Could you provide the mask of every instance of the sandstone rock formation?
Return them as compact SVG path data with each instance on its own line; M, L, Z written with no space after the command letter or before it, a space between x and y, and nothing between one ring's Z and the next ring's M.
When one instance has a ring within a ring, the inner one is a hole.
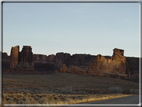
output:
M11 49L10 62L10 68L12 69L16 68L17 65L19 61L19 46L14 46L16 47L12 47Z
M34 56L33 62L34 60L34 62L41 61L42 62L47 61L47 55L37 54L32 55Z
M9 69L10 65L10 56L7 56L9 55L5 52L3 53L2 54L2 70L4 70ZM1 53L1 52L0 51L0 53Z
M48 55L50 56L39 54L34 54L34 66L35 70L37 70L45 74L51 73L55 71L56 70L55 61L55 55Z
M56 61L52 61L50 60L50 62L54 62L52 63L56 62L55 63L55 66L58 71L62 66L64 64L68 67L73 66L77 66L81 68L88 68L88 66L92 63L96 56L85 54L77 54L71 55L67 53L58 53L54 56L54 60ZM49 61L49 60L48 59L47 63Z
M60 69L64 63L68 62L70 58L70 54L66 53L58 53L56 54L55 65L57 69Z
M71 68L69 67L74 66L78 66L80 68L87 69L90 64L92 63L96 56L85 54L75 54L71 56L70 54L61 52L60 53L56 53L56 55L52 55L54 54L47 56L38 54L34 54L34 63L35 69L41 70L40 69L40 67L42 67L41 69L44 68L44 71L48 69L49 68L53 68L57 70L61 70L60 69L64 63L67 67ZM42 57L44 56L48 58L46 60L42 60L41 56ZM53 72L53 69L52 70Z
M47 56L47 63L51 64L55 64L56 56L52 54L52 55Z
M22 50L23 51L19 52L19 63L17 65L18 70L19 69L30 70L34 70L33 56L33 54L31 46L23 46Z
M131 76L132 75L136 73L139 73L139 58L135 57L126 57L127 62L129 63L129 68ZM141 62L141 64L142 64L142 63Z
M70 66L68 65L82 66L88 66L92 63L96 56L95 56L88 54L75 54L73 55L72 55L70 59L66 64L66 65Z
M23 48L21 52L19 52L19 46L14 46L16 47L12 47L11 51L10 60L10 69L15 70L20 70L18 71L23 70L34 70L33 57L32 48L29 46L23 46Z
M6 52L5 52L3 53L2 54L2 59L4 60L8 60L9 62L10 58Z
M63 73L67 72L67 68L68 69L64 63L60 69L60 71L55 71L58 72L63 72Z
M93 75L105 75L107 72L107 74L109 73L110 75L115 74L123 74L125 77L127 73L127 75L129 75L128 64L124 56L124 50L114 48L116 49L112 50L114 51L113 54L113 56L109 59L107 59L101 55L100 54L98 55L97 56L94 61L89 67L88 72L88 74Z
M19 62L26 63L26 62L29 63L33 63L33 55L31 46L23 46L23 48L21 52L20 53Z
M111 56L103 56L99 54L100 55L94 56L96 55L82 54L77 54L69 55L71 54L61 52L54 55L53 54L48 56L47 55L37 54L32 55L32 51L31 47L25 46L23 48L21 52L19 52L19 46L14 46L16 47L12 47L11 52L11 56L8 56L7 53L2 53L2 70L10 69L22 71L22 69L24 73L24 70L32 70L34 69L41 72L48 73L55 72L53 71L57 70L57 72L65 72L81 74L85 74L87 73L91 75L95 75L110 76L110 75L116 77L122 75L120 76L125 76L129 74L132 76L134 80L139 80L133 77L138 76L139 75L134 75L139 73L139 58L135 57L124 57L124 50L118 49L114 49L113 55ZM34 62L34 66L33 64Z
M68 66L67 68L65 64L63 64L61 68L59 69L61 70L56 70L56 72L70 73L79 74L87 74L87 70L85 69L83 69L77 66L72 66L68 68Z

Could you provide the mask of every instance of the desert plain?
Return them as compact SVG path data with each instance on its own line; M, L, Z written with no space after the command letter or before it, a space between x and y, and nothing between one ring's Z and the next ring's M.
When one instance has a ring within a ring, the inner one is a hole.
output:
M137 82L133 82L128 80L118 78L102 77L88 75L84 75L67 73L53 73L49 74L3 74L2 84L3 90L2 100L3 104L76 104L85 102L94 101L105 99L114 98L132 95L138 95L139 91L139 85Z

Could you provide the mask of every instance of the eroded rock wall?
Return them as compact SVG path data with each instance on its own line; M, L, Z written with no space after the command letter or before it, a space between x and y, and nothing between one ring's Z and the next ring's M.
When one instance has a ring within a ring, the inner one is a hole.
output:
M91 63L88 70L88 74L93 75L101 75L99 74L103 75L104 74L105 76L105 72L108 73L128 74L129 75L128 63L127 62L124 56L124 50L120 49L116 49L116 47L113 51L113 56L109 59L107 59L101 55L100 54L98 55L97 56L92 64Z
M34 54L33 57L33 61L36 62L40 61L41 62L47 61L47 55L38 54Z
M19 62L24 62L22 63L26 62L29 63L33 63L33 54L31 46L23 46L22 51L20 53Z
M5 52L1 54L1 51L0 53L2 56L2 70L5 70L10 68L10 56L7 56L9 55Z
M19 46L14 46L16 47L12 47L11 49L10 62L10 69L12 69L16 68L17 65L19 61Z
M19 52L19 46L16 46L11 48L10 63L10 69L15 70L20 70L18 71L22 70L20 71L29 70L34 70L33 55L31 46L23 46L22 50L23 51Z
M85 72L86 72L91 75L114 75L118 74L125 75L129 74L134 77L137 72L138 75L139 71L139 58L133 57L124 57L124 50L120 49L114 49L113 51L113 55L111 56L103 56L99 54L98 56L87 54L77 54L69 55L71 54L61 52L54 55L53 54L48 56L46 55L39 54L35 54L33 55L31 47L27 46L24 46L21 52L19 52L19 46L16 46L11 48L11 56L9 56L5 53L2 54L3 57L2 58L3 70L8 69L10 65L10 69L16 69L14 68L22 69L20 68L24 69L25 68L31 70L35 68L35 70L42 72L53 72L56 70L63 72L67 72L81 74ZM64 69L67 67L67 70ZM63 70L60 69L62 68ZM34 62L34 66L33 64Z
M57 69L60 69L61 68L63 64L67 63L70 59L70 57L71 55L67 53L57 53L56 56L55 61L55 65Z
M33 54L31 46L23 46L22 50L23 51L19 52L19 63L17 65L17 69L30 70L34 70L33 56Z
M79 67L77 66L75 66L67 67L64 63L61 68L59 69L61 70L56 70L55 72L69 73L80 74L87 74L87 70Z
M96 56L91 55L87 54L75 54L73 55L72 55L70 59L66 64L66 65L70 66L68 65L82 66L83 67L84 66L88 66L92 63Z
M47 58L47 63L51 64L55 64L56 60L55 62L56 58L56 56L52 54L53 55L49 55Z

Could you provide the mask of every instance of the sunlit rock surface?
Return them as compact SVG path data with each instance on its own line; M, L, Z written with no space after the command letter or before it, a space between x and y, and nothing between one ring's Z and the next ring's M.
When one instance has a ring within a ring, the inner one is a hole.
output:
M16 68L17 65L19 61L19 46L16 46L11 48L10 61L10 69L12 69Z
M99 54L98 56L97 54L97 56L92 64L91 63L88 70L88 74L93 75L107 75L104 73L108 73L106 74L110 73L110 75L114 73L115 74L124 74L125 77L125 73L128 77L129 75L129 73L128 64L125 57L124 56L124 50L115 48L113 51L113 53L112 57L109 58L111 59L107 59L103 56Z

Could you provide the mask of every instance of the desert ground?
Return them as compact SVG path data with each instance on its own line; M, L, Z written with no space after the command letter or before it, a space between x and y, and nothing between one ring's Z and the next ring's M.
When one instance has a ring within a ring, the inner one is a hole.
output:
M104 77L100 77L88 75L84 75L65 73L53 73L49 74L3 74L2 78L2 83L3 93L2 98L3 104L73 104L92 101L95 101L103 99L114 98L131 95L137 94L138 95L139 88L139 84L128 80L116 78Z

